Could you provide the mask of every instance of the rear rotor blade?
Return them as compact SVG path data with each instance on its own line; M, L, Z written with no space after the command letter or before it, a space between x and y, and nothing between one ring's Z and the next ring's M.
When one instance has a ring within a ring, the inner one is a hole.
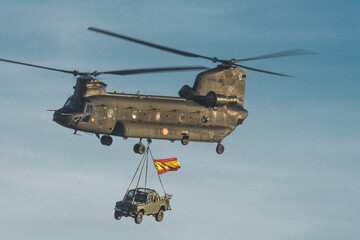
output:
M272 58L284 57L291 56L308 55L312 54L316 54L316 53L300 49L293 49L295 50L290 50L279 52L274 53L260 56L250 58L242 59L238 59L233 62L240 62L254 60L258 60Z
M120 70L103 72L99 72L98 75L103 74L123 75L141 74L146 73L164 72L177 71L196 70L208 69L208 68L200 66L185 66L183 67L174 67L154 68L138 69L124 70Z
M269 71L258 69L245 66L237 64L232 64L236 66L238 66L249 70L265 73L275 75L287 77L292 77L293 79L293 76L279 73Z
M89 27L88 30L119 38L121 38L130 41L140 44L159 49L165 51L171 52L177 54L189 57L195 57L207 59L213 61L214 59L212 58L196 54L175 49L152 43L143 41L123 35L116 33L108 31L93 27Z
M71 71L59 69L47 67L42 66L38 65L31 64L20 62L4 59L1 59L0 57L0 61L1 61L17 64L33 67L44 69L55 71L66 73L73 74L75 75L79 72L75 71Z

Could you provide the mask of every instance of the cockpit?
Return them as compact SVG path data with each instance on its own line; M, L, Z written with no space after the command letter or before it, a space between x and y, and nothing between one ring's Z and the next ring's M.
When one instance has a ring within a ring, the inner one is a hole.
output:
M73 98L73 96L70 96L67 100L62 108L55 111L53 117L53 121L54 121L63 126L71 128L78 127L78 124L80 121L85 123L89 122L90 117L93 112L93 107L90 101L89 100L79 99Z

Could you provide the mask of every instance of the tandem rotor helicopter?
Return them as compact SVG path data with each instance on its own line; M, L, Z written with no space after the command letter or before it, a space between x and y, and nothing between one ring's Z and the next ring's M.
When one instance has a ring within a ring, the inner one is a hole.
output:
M68 98L64 106L53 113L53 121L63 126L71 129L95 134L103 145L109 146L113 143L112 136L119 136L125 138L139 138L140 140L133 148L135 153L142 154L146 151L141 139L161 139L173 142L179 140L184 146L191 142L217 142L216 152L221 155L224 151L224 147L221 143L224 138L234 131L237 126L242 124L248 115L248 111L244 108L244 101L246 74L241 68L264 73L288 77L292 76L249 67L238 64L240 62L280 57L313 54L312 52L301 50L290 50L251 58L224 60L213 57L209 57L183 51L136 39L90 26L88 30L118 38L187 57L202 58L220 64L213 69L197 66L153 68L99 72L81 72L47 67L4 59L0 59L0 61L72 74L78 76L73 95ZM207 69L197 75L193 86L184 85L179 91L179 97L132 94L106 92L106 84L95 78L102 74L123 75L173 71L202 70Z

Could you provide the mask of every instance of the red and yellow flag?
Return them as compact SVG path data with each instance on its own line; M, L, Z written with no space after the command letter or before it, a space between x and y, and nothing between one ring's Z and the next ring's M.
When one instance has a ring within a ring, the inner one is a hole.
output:
M157 171L158 175L165 173L169 171L176 171L181 167L177 159L178 158L169 158L167 159L153 159L155 167Z

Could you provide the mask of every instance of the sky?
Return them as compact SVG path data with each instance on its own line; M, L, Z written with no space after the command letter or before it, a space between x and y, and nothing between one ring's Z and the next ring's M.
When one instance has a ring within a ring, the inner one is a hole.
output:
M167 211L161 224L148 215L139 226L129 217L116 222L113 217L114 203L122 198L141 157L131 150L138 139L115 138L111 147L103 146L94 135L83 133L78 136L52 121L52 113L46 110L61 108L72 92L76 77L66 74L1 62L0 171L0 239L143 239L148 237L160 239L329 239L360 239L360 118L359 17L360 3L356 1L256 1L77 1L19 1L2 0L0 4L1 58L70 70L99 71L168 66L198 65L216 67L207 60L184 57L87 31L90 25L148 41L206 56L226 59L251 57L291 49L305 49L319 54L313 55L272 59L249 62L244 65L296 76L296 78L286 78L248 71L244 106L249 112L248 119L224 140L225 152L221 155L215 154L216 143L191 143L187 146L157 139L150 145L155 158L177 157L182 165L180 171L164 174L162 178L166 191L172 195L172 211ZM102 76L98 78L108 84L108 90L122 92L176 96L179 89L185 84L192 85L198 71L175 73L162 73L131 76ZM154 169L149 178L149 185L162 192Z

